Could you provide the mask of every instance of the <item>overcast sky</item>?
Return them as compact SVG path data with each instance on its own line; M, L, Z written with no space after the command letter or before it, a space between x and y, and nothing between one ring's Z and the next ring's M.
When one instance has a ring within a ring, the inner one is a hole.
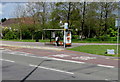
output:
M15 10L16 5L18 4L25 5L27 3L22 3L18 2L14 3L16 2L4 2L0 3L0 19L5 18L15 18L15 16L13 14Z
M3 18L14 18L15 16L13 14L15 10L16 5L19 4L24 5L26 3L11 3L13 2L9 3L7 2L5 3L0 3L0 19Z

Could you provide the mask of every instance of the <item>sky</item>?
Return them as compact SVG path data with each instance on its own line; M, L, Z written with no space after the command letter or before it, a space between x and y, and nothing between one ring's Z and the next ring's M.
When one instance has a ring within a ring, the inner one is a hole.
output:
M16 5L19 4L24 5L26 3L15 3L11 2L7 3L9 2L3 2L5 3L0 3L0 19L4 18L8 18L6 19L11 18L15 18L15 16L13 14L15 10Z
M14 3L16 2L3 2L1 3L0 4L0 19L4 18L8 18L6 19L11 18L15 18L15 16L13 14L15 10L16 5L19 4L23 5L27 3L22 3L18 2Z

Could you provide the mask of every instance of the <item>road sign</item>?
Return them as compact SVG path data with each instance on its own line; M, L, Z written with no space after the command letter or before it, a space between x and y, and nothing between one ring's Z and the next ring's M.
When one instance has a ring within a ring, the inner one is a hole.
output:
M65 23L64 25L64 29L68 29L68 23Z
M115 26L118 27L120 27L120 18L117 18L115 22Z
M114 49L107 49L107 54L115 54L114 51Z

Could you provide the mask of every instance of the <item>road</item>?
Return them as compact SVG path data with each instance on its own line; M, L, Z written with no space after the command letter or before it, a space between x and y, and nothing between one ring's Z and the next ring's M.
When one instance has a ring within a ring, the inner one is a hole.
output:
M96 64L80 62L67 61L51 59L46 58L43 56L36 55L24 52L11 50L7 49L3 49L5 50L2 50L2 58L0 58L0 61L2 61L2 68L3 68L2 72L2 76L3 80L21 80L25 78L35 67L40 64L36 70L31 74L29 76L26 80L104 80L108 82L116 82L110 80L118 80L118 69L120 68L114 67L115 68L109 67L99 66ZM40 50L44 52L54 53L56 51ZM41 54L43 53L38 53Z
M44 43L34 42L20 42L6 41L2 41L2 43L0 47L0 51L2 52L2 56L0 59L1 62L2 60L2 79L5 80L19 80L19 82L24 79L25 80L103 80L100 82L119 82L113 80L118 80L118 71L120 68L120 67L118 64L119 58L115 57L103 56L92 54L91 54L80 52L65 50L64 48L60 47L50 46L42 44ZM98 44L93 43L89 44L85 43L74 43L73 46L90 45L117 45L115 44ZM32 70L35 69L34 71Z

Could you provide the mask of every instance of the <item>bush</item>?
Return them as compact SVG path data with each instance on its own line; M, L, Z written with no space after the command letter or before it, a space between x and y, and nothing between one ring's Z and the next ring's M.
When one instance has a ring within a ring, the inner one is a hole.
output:
M110 37L110 35L102 35L104 36L100 36L98 37L99 41L116 41L117 39L117 37Z
M3 38L8 40L11 39L16 39L18 37L13 33L15 32L10 31L8 32L7 32Z
M99 41L99 39L95 38L87 38L86 41Z
M97 38L101 41L109 41L110 40L110 36L108 35L102 35L104 36L100 36Z
M78 35L72 35L72 39L78 39Z
M109 41L117 41L117 37L111 37Z
M84 40L89 41L116 41L117 39L117 37L113 37L105 36L101 36L98 38L88 38Z

